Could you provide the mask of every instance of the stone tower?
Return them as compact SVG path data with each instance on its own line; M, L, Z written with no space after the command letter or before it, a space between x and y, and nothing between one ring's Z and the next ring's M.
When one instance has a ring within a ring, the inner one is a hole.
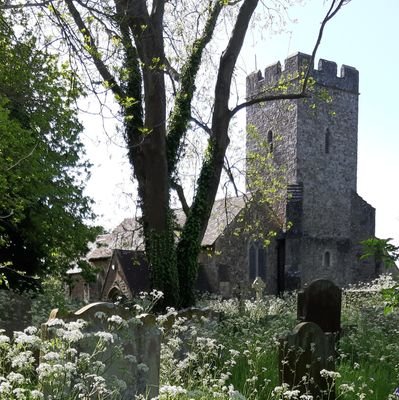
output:
M341 286L360 280L367 280L375 276L376 272L373 262L359 260L361 248L359 242L374 235L375 210L356 193L357 169L357 142L359 73L355 68L343 65L338 77L336 63L320 59L317 69L311 69L311 95L304 99L266 102L247 109L247 124L254 126L259 136L270 145L260 148L254 138L247 137L247 152L260 151L272 152L274 163L285 168L287 186L286 197L279 208L284 221L293 225L280 235L277 241L277 259L278 290L304 284L316 278L329 278ZM247 76L247 99L253 98L263 94L275 94L285 90L298 91L300 81L312 57L301 52L287 58L283 71L279 62L266 68L263 75L259 72Z

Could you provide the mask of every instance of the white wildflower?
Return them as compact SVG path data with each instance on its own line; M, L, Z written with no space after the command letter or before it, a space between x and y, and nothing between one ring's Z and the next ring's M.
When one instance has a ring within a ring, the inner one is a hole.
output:
M50 320L45 324L50 327L55 326L65 326L65 322L61 319L57 318L53 318L55 319Z
M28 344L36 347L40 345L41 341L39 337L38 336L26 334L25 332L14 332L14 342L17 344Z
M233 385L229 385L228 390L228 395L230 400L246 400L245 396L244 396L237 390L235 390Z
M30 326L25 329L24 328L24 333L28 335L35 335L37 332L37 328L33 326Z
M79 320L68 322L65 326L67 329L71 331L80 330L87 326L87 322L81 319L77 319Z
M134 355L128 354L127 356L126 354L124 358L129 362L133 364L137 363L137 359Z
M137 365L137 369L142 372L145 373L147 373L149 371L149 367L145 364L143 363L141 363Z
M0 335L0 345L5 343L9 343L10 342L10 338L8 336L4 335Z
M24 376L22 374L13 372L10 372L7 377L7 379L10 383L17 384L22 384L25 380Z
M354 385L352 384L344 384L346 383L339 385L340 392L343 393L354 392L355 390Z
M160 394L164 394L165 395L174 397L179 395L181 394L185 394L187 391L183 388L181 386L165 385L163 386L161 386L159 390Z
M100 311L99 311L94 314L95 318L101 319L105 319L106 318L106 314L104 312Z
M108 332L104 332L100 331L95 333L95 336L101 338L99 339L107 343L112 343L114 342L114 338L112 334Z
M4 382L0 382L0 394L6 394L10 393L10 392L12 388L11 384L7 381L2 381Z
M25 392L27 390L20 388L14 388L12 392L16 400L24 400L26 399Z
M50 352L48 353L43 355L42 359L46 361L57 361L61 358L60 357L59 353L55 352Z
M288 390L283 393L284 399L297 399L300 393L300 391L298 390Z
M11 364L13 368L23 368L30 364L32 364L35 360L31 351L26 351L18 354L13 357Z
M118 315L113 315L106 320L111 323L115 323L117 325L121 325L126 326L127 324L127 323L123 318Z
M322 369L320 372L321 377L326 378L330 378L334 380L341 377L340 373L339 372L331 371L325 370L327 369Z
M44 399L44 397L43 393L38 390L32 390L30 393L30 394L32 398L32 400L39 400Z
M59 337L69 342L76 342L82 339L83 339L84 335L83 334L80 330L77 329L73 330L67 330L60 328L58 330L57 328L56 335Z

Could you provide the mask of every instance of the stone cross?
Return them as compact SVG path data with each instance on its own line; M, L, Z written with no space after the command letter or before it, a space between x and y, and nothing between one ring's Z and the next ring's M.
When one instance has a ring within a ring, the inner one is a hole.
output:
M256 300L259 301L261 300L263 296L263 292L266 286L266 285L260 276L256 277L252 285L252 289L254 289L256 294Z
M279 352L279 376L281 384L286 383L291 390L299 390L301 395L313 395L312 399L323 400L335 400L334 369L335 371L335 339L333 334L325 334L318 325L312 322L304 322L297 325L291 333L280 339Z
M341 308L342 294L342 290L329 280L320 279L312 282L301 291L298 292L297 313L298 320L304 322L314 322L325 332L340 333Z

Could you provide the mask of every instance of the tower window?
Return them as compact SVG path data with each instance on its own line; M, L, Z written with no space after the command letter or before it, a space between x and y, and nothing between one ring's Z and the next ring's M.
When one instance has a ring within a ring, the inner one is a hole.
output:
M269 147L269 151L272 152L273 152L273 133L270 129L268 132L267 139Z
M330 150L330 139L331 133L330 135L330 131L327 127L325 134L325 153L328 154L329 154Z
M323 259L323 266L326 267L330 267L331 265L331 255L329 251L325 251Z
M250 243L249 250L249 279L251 282L255 280L256 277L261 277L263 281L266 281L266 253L262 243L260 241L256 241Z

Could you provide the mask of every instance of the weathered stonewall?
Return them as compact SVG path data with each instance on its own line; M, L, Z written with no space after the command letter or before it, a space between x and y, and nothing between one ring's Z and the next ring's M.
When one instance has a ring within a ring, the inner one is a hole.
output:
M308 394L312 395L314 400L335 400L335 389L332 383L333 381L331 377L325 375L325 370L330 374L335 370L334 351L334 335L324 333L319 326L312 322L305 322L297 325L292 332L280 339L279 356L279 375L281 384L287 384L290 390L299 390L301 394ZM323 371L323 375L319 372Z
M297 317L299 321L306 322L314 322L325 332L339 333L341 329L340 320L341 322L341 312L342 290L329 280L320 279L312 282L301 291L298 292L297 311Z

